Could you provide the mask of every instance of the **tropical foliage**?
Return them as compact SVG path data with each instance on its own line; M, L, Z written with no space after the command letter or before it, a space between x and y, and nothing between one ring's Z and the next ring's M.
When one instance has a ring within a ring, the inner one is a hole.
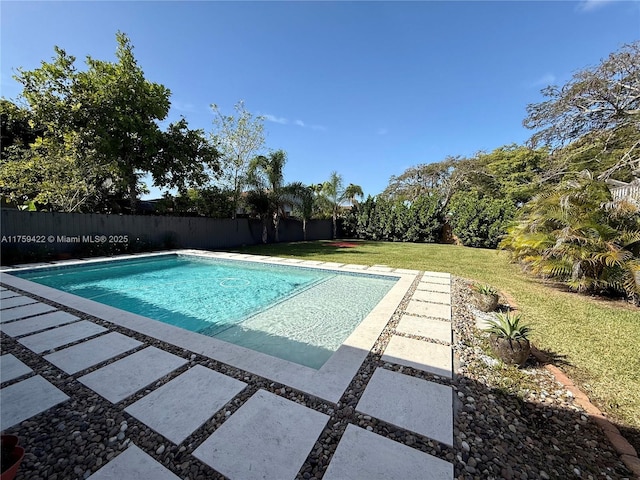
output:
M565 282L571 288L576 291L623 295L640 301L640 204L632 201L613 202L606 184L596 179L587 171L576 179L564 181L550 192L541 194L528 203L519 222L509 230L509 234L500 246L511 251L513 257L528 267L533 273Z
M329 179L320 185L317 191L318 196L317 201L317 206L332 218L333 226L333 238L337 238L337 221L342 212L341 211L345 202L349 202L354 207L357 202L357 197L363 198L363 193L362 189L359 185L351 184L345 187L342 176L335 171L332 171Z
M273 225L275 241L279 241L279 220L285 213L285 207L298 203L298 185L285 185L283 173L287 158L285 151L279 150L264 156L257 156L251 160L247 174L247 183L253 188L248 192L247 202L254 213L263 220L263 242L266 242L266 221L270 216L273 221Z

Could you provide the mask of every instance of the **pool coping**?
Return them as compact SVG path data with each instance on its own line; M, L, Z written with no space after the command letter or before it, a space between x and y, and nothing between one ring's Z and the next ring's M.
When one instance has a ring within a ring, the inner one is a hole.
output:
M236 253L182 249L146 254L124 255L78 260L68 260L43 264L22 265L0 271L0 281L5 284L120 326L268 379L297 389L333 403L337 403L357 372L387 324L399 306L418 274L418 270L393 269L386 267L335 263ZM319 370L294 363L142 316L128 312L13 276L11 272L22 270L86 264L158 256L168 254L180 254L240 261L290 265L307 268L355 273L366 273L397 278L397 282Z

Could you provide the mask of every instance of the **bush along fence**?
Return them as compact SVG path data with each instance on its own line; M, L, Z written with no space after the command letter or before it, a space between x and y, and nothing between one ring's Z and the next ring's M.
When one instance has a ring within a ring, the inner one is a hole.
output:
M176 217L45 212L27 212L7 209L0 211L1 229L0 259L3 265L68 258L76 256L96 256L179 248L189 248L213 250L263 243L263 226L260 220L243 218L237 219L220 219L197 217ZM302 222L294 219L281 219L279 226L279 238L281 242L303 241ZM307 222L307 240L332 239L332 220L313 220ZM267 225L267 242L273 241L274 236L273 225Z

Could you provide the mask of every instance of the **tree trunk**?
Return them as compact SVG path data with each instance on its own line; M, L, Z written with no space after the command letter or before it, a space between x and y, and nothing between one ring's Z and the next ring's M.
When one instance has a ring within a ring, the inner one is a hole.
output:
M137 184L137 178L134 173L129 177L128 187L130 199L130 213L134 216L137 212L137 194L136 190Z
M279 229L278 231L280 217L278 213L279 212L276 212L273 217L273 223L275 232L274 235L275 242L278 243L279 241Z
M333 239L336 239L337 237L337 216L335 212L334 213L332 218L333 224Z
M307 219L303 218L302 229L303 227L303 240L306 241L307 241L307 235L306 224L306 220Z

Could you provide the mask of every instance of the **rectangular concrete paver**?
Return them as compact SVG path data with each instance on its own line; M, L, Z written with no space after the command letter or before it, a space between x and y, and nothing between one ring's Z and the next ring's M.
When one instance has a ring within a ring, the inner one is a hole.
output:
M294 479L329 419L326 415L260 389L207 439L193 452L194 456L232 480L276 479L281 480Z
M453 442L453 397L451 387L446 386L398 373L378 368L370 380L356 408L359 412L373 416L392 424L452 446Z
M18 342L36 353L40 353L69 344L74 342L106 331L108 329L88 321L85 320L71 324L62 326L49 330L20 338Z
M439 292L435 292L422 290L416 290L412 296L412 299L420 301L437 303L449 305L451 304L451 297L450 293Z
M440 283L433 283L421 281L416 287L416 291L428 291L446 293L451 293L451 288L449 283L444 284Z
M142 343L134 339L116 332L109 333L73 346L55 352L44 357L48 361L62 370L71 375L88 368L140 346Z
M424 275L421 279L419 283L426 283L435 284L450 285L450 278L436 277L432 276L428 276Z
M111 402L116 403L130 396L148 385L187 363L187 360L154 347L148 347L142 350L101 368L77 379L82 383Z
M0 291L0 300L8 299L8 298L20 296L20 294L11 290L3 289L4 290Z
M378 480L400 479L405 480L446 480L453 479L453 464L363 429L349 423L342 437L322 480L334 480L355 479Z
M433 277L438 278L449 279L450 281L451 275L450 273L442 272L425 271L423 275L423 279L425 276L426 278Z
M42 377L38 375L24 380L4 388L0 389L0 404L2 407L0 410L0 430L5 430L68 399L69 397Z
M56 308L46 304L40 303L36 303L28 305L0 311L0 323L28 317L57 310Z
M369 266L368 271L387 272L392 272L394 269L391 267L384 265L374 265L370 267Z
M393 336L386 348L382 357L383 361L394 363L407 366L448 378L452 378L452 347L411 338L397 336Z
M32 369L27 366L13 355L11 354L8 354L0 356L0 381L3 382L9 381L32 372Z
M114 480L118 479L153 480L180 480L180 478L132 443L125 451L117 456L88 478L88 480Z
M5 310L5 309L17 307L30 304L37 303L37 300L29 297L23 296L15 296L10 298L1 300L0 303L0 309Z
M79 318L63 311L57 311L13 322L7 324L2 327L2 331L13 337L24 335L56 326L67 324L79 320Z
M450 343L452 339L452 326L450 322L436 319L403 315L396 328L398 332L421 336Z
M415 275L419 274L419 270L407 269L397 268L399 269L393 269L394 273L407 274Z
M441 318L445 320L451 320L451 309L450 305L436 304L438 303L423 302L414 300L410 300L406 309L407 314L425 316L436 318Z
M180 444L183 441L217 412L221 408L246 387L245 383L199 365L197 365L126 408L127 412L176 444Z

